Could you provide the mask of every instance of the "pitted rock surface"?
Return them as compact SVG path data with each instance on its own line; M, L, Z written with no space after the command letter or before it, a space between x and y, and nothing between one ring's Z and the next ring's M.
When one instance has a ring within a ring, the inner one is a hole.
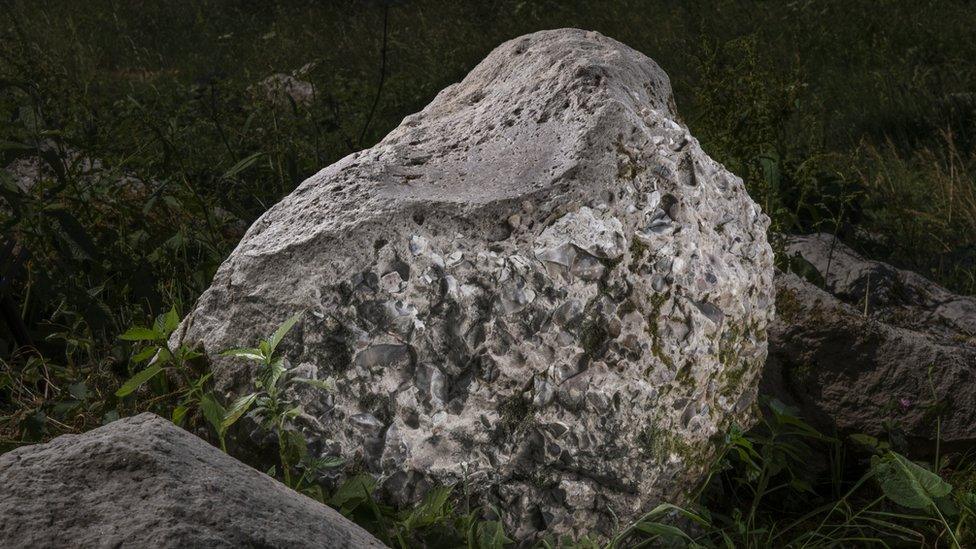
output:
M182 328L186 343L200 344L215 361L215 379L223 391L247 392L251 374L246 365L218 356L220 350L253 342L298 310L304 318L283 344L291 365L319 378L334 377L337 390L301 392L306 415L300 426L315 453L343 456L381 478L385 496L397 504L415 499L431 485L467 482L475 494L501 511L510 533L524 539L541 531L572 534L613 527L610 510L625 522L657 502L677 498L700 474L715 450L711 439L735 422L748 423L766 350L766 328L773 314L772 253L765 236L768 219L746 193L742 181L707 156L677 117L667 75L645 55L597 33L568 29L526 35L499 46L461 82L445 89L423 111L410 116L375 147L349 156L317 173L261 217L226 261Z
M155 415L148 413L118 421L81 435L65 435L45 444L22 447L0 456L0 546L7 548L105 547L158 548L227 548L250 547L283 548L345 548L386 547L371 535L330 508L292 490L264 474L237 461L202 440Z
M792 273L776 273L778 317L770 328L769 361L763 377L763 391L799 407L805 417L827 432L838 431L880 435L895 429L916 442L935 441L937 416L943 444L971 444L976 438L976 298L957 295L915 273L862 257L829 234L786 237L785 252L789 257L799 256L815 273L822 288ZM930 445L922 444L917 449L922 452Z

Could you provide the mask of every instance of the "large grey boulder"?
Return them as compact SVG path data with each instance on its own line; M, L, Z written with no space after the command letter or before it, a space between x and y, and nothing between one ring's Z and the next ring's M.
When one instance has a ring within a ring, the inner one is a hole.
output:
M19 448L0 456L0 546L10 548L74 547L193 548L241 547L310 548L344 548L385 547L372 536L330 508L293 491L264 474L237 461L193 435L150 413L121 420L81 435L64 435L44 444Z
M935 440L937 418L941 418L941 437L950 444L976 441L976 299L954 294L919 275L864 258L828 234L786 238L785 251L795 265L797 256L825 289L789 272L776 274L778 317L770 331L770 355L762 390L798 405L805 416L822 429L878 435L888 430L903 431L911 440Z
M467 483L468 491L500 511L510 533L524 539L540 531L575 534L613 528L614 515L625 522L659 501L677 499L695 483L714 454L714 439L734 423L749 424L773 306L772 253L765 236L768 219L748 196L741 180L708 157L678 119L667 75L645 55L597 33L568 29L535 33L501 44L460 83L450 86L371 149L350 155L310 178L257 221L221 268L176 337L201 346L214 360L214 380L228 397L250 390L252 372L246 364L219 356L220 350L255 342L293 313L304 311L301 323L282 344L291 366L310 376L335 378L335 392L301 388L305 413L299 425L315 454L343 456L382 479L382 495L394 503L413 501L434 484Z

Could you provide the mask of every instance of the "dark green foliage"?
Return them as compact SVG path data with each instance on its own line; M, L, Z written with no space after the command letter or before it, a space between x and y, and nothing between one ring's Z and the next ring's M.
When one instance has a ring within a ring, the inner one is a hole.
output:
M936 472L894 451L889 443L864 435L854 435L849 442L822 435L795 415L795 411L775 401L768 403L761 425L745 434L733 429L724 442L722 455L694 500L684 507L662 504L617 534L609 546L744 547L948 546L965 547L976 541L972 529L976 520L976 494L972 490L974 478L971 456L954 455L950 465ZM938 475L954 476L955 486Z
M349 477L326 502L370 531L390 547L405 549L416 547L454 547L470 549L500 549L514 542L505 534L500 521L485 517L494 513L471 508L467 496L450 487L437 487L432 489L412 508L396 510L375 502L374 497L377 486L375 481L369 474Z

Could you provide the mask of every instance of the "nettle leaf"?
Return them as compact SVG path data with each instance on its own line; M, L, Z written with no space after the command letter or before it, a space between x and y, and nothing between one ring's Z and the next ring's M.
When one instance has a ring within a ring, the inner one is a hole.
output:
M297 464L307 457L308 453L307 443L300 432L292 430L285 430L281 440L285 446L282 450L282 455L288 464Z
M328 469L335 468L341 466L346 463L345 458L335 456L331 457L320 458L315 461L315 469Z
M224 432L244 415L254 403L258 396L255 392L238 398L233 402L220 423L219 432Z
M181 405L174 407L172 415L172 422L178 426L182 426L183 421L188 411L188 407Z
M501 522L497 521L485 521L477 525L477 535L479 549L503 549L506 544L515 542L506 536Z
M259 349L242 348L240 349L230 349L222 352L221 356L244 358L249 360L264 361L264 356Z
M189 361L203 356L203 354L195 350L189 348L185 346L181 346L177 351L177 355L181 361Z
M301 317L302 313L300 312L286 320L275 332L268 341L269 348L269 354L273 353L281 341L294 326Z
M155 341L163 339L164 335L152 329L141 327L131 327L126 332L119 336L119 339L130 341Z
M303 411L302 407L299 405L291 408L282 413L282 416L289 420L293 420L301 415Z
M448 514L450 510L447 503L453 488L449 486L441 486L427 493L421 504L412 510L404 522L404 526L407 530L411 530L428 526L435 523Z
M204 416L217 433L223 432L223 422L227 414L226 410L223 407L215 398L211 393L205 393L200 400L200 407Z
M173 356L167 347L163 346L155 346L156 352L149 364L156 364L163 365L170 362L172 360Z
M898 453L890 451L882 458L873 460L873 469L876 476L886 497L895 503L904 507L915 509L924 509L935 505L935 499L942 498L951 492L952 486L943 480L936 474L913 462Z
M286 371L281 361L277 360L268 366L264 373L262 380L263 383L266 388L271 389L277 387L278 382Z
M362 474L348 478L336 491L330 500L329 505L347 514L353 511L369 497L371 496L376 487L376 480L370 475L366 474Z
M178 314L174 306L167 312L160 315L155 319L153 328L156 333L160 335L162 339L168 338L171 333L178 327L180 319Z
M154 363L133 376L118 389L115 394L119 398L124 397L130 394L163 370L162 364L158 363Z
M159 331L168 337L178 326L180 321L180 318L174 306L167 312L156 320L161 324Z
M143 349L131 357L131 361L135 363L143 362L153 357L157 352L159 348L156 346L148 346Z

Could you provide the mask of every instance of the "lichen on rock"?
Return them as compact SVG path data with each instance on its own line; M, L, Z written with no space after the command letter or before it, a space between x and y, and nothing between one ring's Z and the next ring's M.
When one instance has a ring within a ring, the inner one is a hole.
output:
M518 537L607 531L663 500L674 500L701 475L715 449L710 440L734 423L748 424L766 348L765 332L773 314L772 252L765 237L768 219L746 193L742 181L707 156L677 117L667 75L645 55L597 33L565 29L532 34L501 44L461 82L445 89L423 111L408 117L375 147L350 155L313 176L256 221L186 320L181 333L186 343L201 344L214 361L215 381L228 395L248 389L248 371L218 352L256 339L289 315L305 311L299 326L282 345L291 364L337 380L334 393L309 390L299 396L311 421L300 427L316 454L345 456L381 479L384 497L394 503L414 502L430 485L466 482L472 494L499 510L510 532Z

